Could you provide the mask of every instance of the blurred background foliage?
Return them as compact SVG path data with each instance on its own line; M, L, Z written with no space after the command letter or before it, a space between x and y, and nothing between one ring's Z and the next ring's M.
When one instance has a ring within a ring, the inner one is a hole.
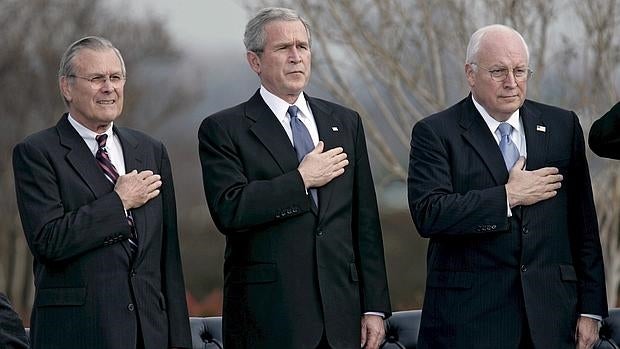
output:
M574 110L579 114L586 134L592 121L602 115L618 100L620 49L619 26L620 4L615 0L355 0L307 0L249 1L240 2L248 14L265 5L286 6L298 10L313 26L313 74L310 93L352 107L363 115L381 212L388 274L394 310L420 308L423 297L426 241L418 237L409 215L406 200L406 180L410 130L417 120L452 105L469 93L462 69L469 36L480 26L493 23L507 24L521 31L529 45L534 78L528 83L528 98ZM29 134L54 125L65 110L58 91L57 74L60 57L70 43L88 34L107 37L123 52L128 72L124 113L118 123L140 129L164 141L170 151L177 192L179 228L190 312L194 315L212 315L220 313L224 238L214 227L205 204L198 160L196 133L201 119L209 114L204 104L206 97L226 93L238 103L246 100L259 85L247 66L224 66L225 59L213 58L222 52L207 52L198 60L189 59L186 51L166 25L166 17L145 13L137 17L129 14L123 2L64 0L0 0L1 40L4 54L0 55L0 112L4 135L0 139L0 288L8 295L27 323L33 295L31 258L21 229L15 199L11 161L12 147ZM589 155L606 262L610 304L617 305L620 270L620 180L617 163ZM206 74L201 60L240 72L226 77ZM237 42L242 50L241 36Z

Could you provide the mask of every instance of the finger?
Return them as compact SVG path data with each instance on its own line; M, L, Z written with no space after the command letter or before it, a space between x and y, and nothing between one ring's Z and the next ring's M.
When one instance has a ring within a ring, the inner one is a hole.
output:
M159 175L152 175L150 176L145 178L144 180L145 184L149 185L156 182L161 180L161 176Z
M145 171L141 171L138 175L138 177L142 179L146 179L148 177L153 175L154 174L153 171L149 170L143 170Z
M151 192L147 195L147 201L149 201L154 198L158 196L160 192L159 190L155 190Z
M161 187L162 183L161 181L157 181L157 182L152 183L146 187L148 192L152 192L156 190Z
M335 163L342 161L346 159L347 159L347 154L343 152L344 153L341 153L332 157L330 160L331 161Z
M533 171L533 172L540 176L546 176L558 174L559 172L558 168L554 167L546 167Z
M341 169L345 167L349 164L349 161L345 159L335 164L334 163L333 170Z
M335 148L330 149L326 151L325 150L325 155L327 155L329 157L333 157L342 153L344 149L341 147L337 147ZM344 153L345 155L346 157L346 153Z

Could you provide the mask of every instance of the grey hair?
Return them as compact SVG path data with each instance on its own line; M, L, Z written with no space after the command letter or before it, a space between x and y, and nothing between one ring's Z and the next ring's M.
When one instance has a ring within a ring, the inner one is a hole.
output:
M477 57L480 47L482 40L486 34L492 31L498 30L502 30L509 31L515 34L519 37L523 44L525 48L527 59L529 63L529 49L527 44L522 36L519 32L512 28L508 26L499 24L494 24L483 27L479 29L473 33L468 44L465 63L467 64L476 63Z
M61 59L58 75L58 78L65 77L70 77L75 75L75 66L73 61L79 52L83 49L90 49L96 51L102 51L110 49L114 51L120 61L123 76L126 76L126 70L124 61L120 52L110 41L102 37L96 36L87 36L76 41L71 44L64 53ZM68 102L63 94L64 103L68 106Z
M298 13L291 9L274 7L262 8L246 25L243 41L247 50L259 54L263 52L266 42L266 35L264 29L267 24L273 21L301 21L306 30L309 42L308 43L311 47L311 34L309 25Z

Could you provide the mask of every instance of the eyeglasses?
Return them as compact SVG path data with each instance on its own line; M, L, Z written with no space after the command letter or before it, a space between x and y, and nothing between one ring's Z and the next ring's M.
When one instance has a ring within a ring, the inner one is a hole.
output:
M512 72L515 80L520 82L528 80L533 75L533 71L528 68L530 67L522 67L511 69L507 68L503 68L489 69L483 67L476 63L470 63L471 65L475 65L490 73L491 78L495 81L502 82L506 80L508 76L509 72Z
M106 81L110 81L110 84L115 88L123 86L127 78L121 74L112 74L110 75L94 75L90 77L84 77L76 75L68 75L68 77L81 79L85 80L89 82L91 87L97 89L101 88L105 85Z

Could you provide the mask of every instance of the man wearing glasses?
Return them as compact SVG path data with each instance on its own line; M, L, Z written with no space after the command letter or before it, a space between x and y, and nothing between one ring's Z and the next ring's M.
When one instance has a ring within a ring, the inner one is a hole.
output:
M87 37L74 42L62 56L59 74L59 86L68 111L55 126L32 135L15 147L13 157L16 192L24 232L33 256L36 291L31 320L31 348L154 348L191 347L191 343L176 225L175 199L170 164L165 147L143 133L114 125L122 110L126 70L121 54L108 40L98 37Z
M458 104L416 123L412 132L408 185L410 211L420 235L429 238L426 291L420 328L419 348L591 348L597 339L599 322L607 313L603 262L582 131L577 116L572 112L526 100L527 81L531 76L528 48L522 36L512 28L492 24L473 33L467 49L465 72L472 93Z

